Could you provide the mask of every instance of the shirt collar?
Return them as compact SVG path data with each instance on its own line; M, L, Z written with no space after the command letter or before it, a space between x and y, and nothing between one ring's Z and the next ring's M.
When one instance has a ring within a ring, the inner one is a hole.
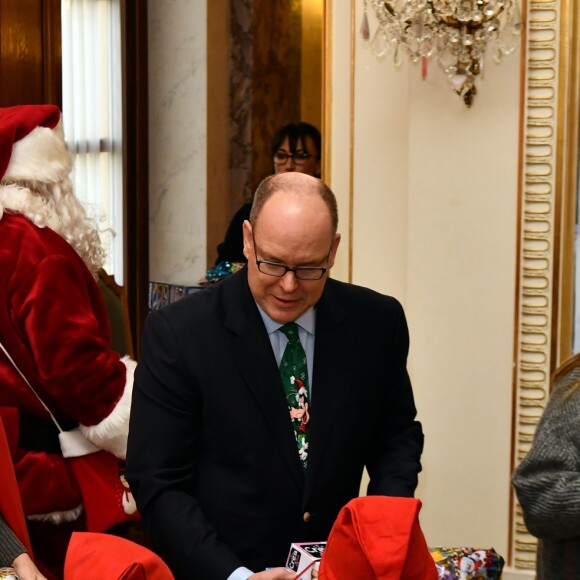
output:
M304 313L297 319L295 321L298 325L312 335L315 335L315 311L314 307L312 307ZM284 325L274 320L266 314L256 302L257 307L264 322L268 334L271 334L283 326Z

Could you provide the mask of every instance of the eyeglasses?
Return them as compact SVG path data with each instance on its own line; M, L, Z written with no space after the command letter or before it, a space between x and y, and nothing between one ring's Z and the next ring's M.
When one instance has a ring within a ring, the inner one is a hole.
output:
M273 156L274 163L279 164L285 164L289 159L293 159L296 165L301 165L305 163L312 155L306 152L298 152L293 154L289 154L285 152L281 151L276 151Z
M282 264L258 259L257 255L258 251L253 232L252 233L257 268L260 272L267 275L281 278L285 276L288 271L293 272L296 278L300 280L304 280L313 281L320 280L327 271L327 267L318 267L300 266L292 268ZM330 255L331 247L325 259L327 262Z

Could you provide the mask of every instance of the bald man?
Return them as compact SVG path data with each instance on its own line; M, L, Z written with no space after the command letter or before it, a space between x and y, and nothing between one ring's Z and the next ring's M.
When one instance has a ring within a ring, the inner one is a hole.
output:
M342 506L358 495L364 466L370 475L368 494L412 497L417 484L424 440L406 367L409 339L404 311L397 300L374 291L328 278L340 243L336 198L320 179L301 173L283 173L265 178L256 191L249 220L243 223L244 251L248 266L217 284L149 315L144 332L142 354L135 378L126 473L141 512L146 533L178 579L201 578L205 580L289 580L295 576L283 568L291 542L325 541ZM279 366L286 367L287 345L297 333L300 356L293 364L288 386Z

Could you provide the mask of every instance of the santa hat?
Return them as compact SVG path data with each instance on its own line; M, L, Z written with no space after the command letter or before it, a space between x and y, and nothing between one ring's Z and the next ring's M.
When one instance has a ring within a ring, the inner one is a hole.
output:
M109 534L104 534L84 532L76 532L72 534L67 551L64 569L64 580L83 580L96 577L111 580L173 580L174 577L169 568L161 558L150 550L127 539Z
M353 499L341 510L333 526L320 563L319 580L339 580L345 578L355 578L359 580L437 580L438 573L419 524L418 515L422 504L419 499L379 496L367 496Z
M14 181L33 180L45 183L57 183L70 174L72 167L72 160L65 143L60 109L53 105L21 105L7 108L0 108L0 181Z

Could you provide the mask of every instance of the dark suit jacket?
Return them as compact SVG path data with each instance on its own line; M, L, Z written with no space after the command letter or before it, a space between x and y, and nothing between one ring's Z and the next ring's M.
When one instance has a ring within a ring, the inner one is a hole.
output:
M140 508L146 533L178 578L226 579L235 568L244 565L255 571L284 564L291 542L325 540L341 507L358 495L364 465L370 474L369 494L412 496L416 487L423 442L406 367L408 332L402 307L395 299L355 286L328 279L317 309L309 439L309 462L306 474L301 467L276 362L265 327L249 290L246 268L211 287L149 315L144 329L142 355L136 373L131 416L126 474Z

